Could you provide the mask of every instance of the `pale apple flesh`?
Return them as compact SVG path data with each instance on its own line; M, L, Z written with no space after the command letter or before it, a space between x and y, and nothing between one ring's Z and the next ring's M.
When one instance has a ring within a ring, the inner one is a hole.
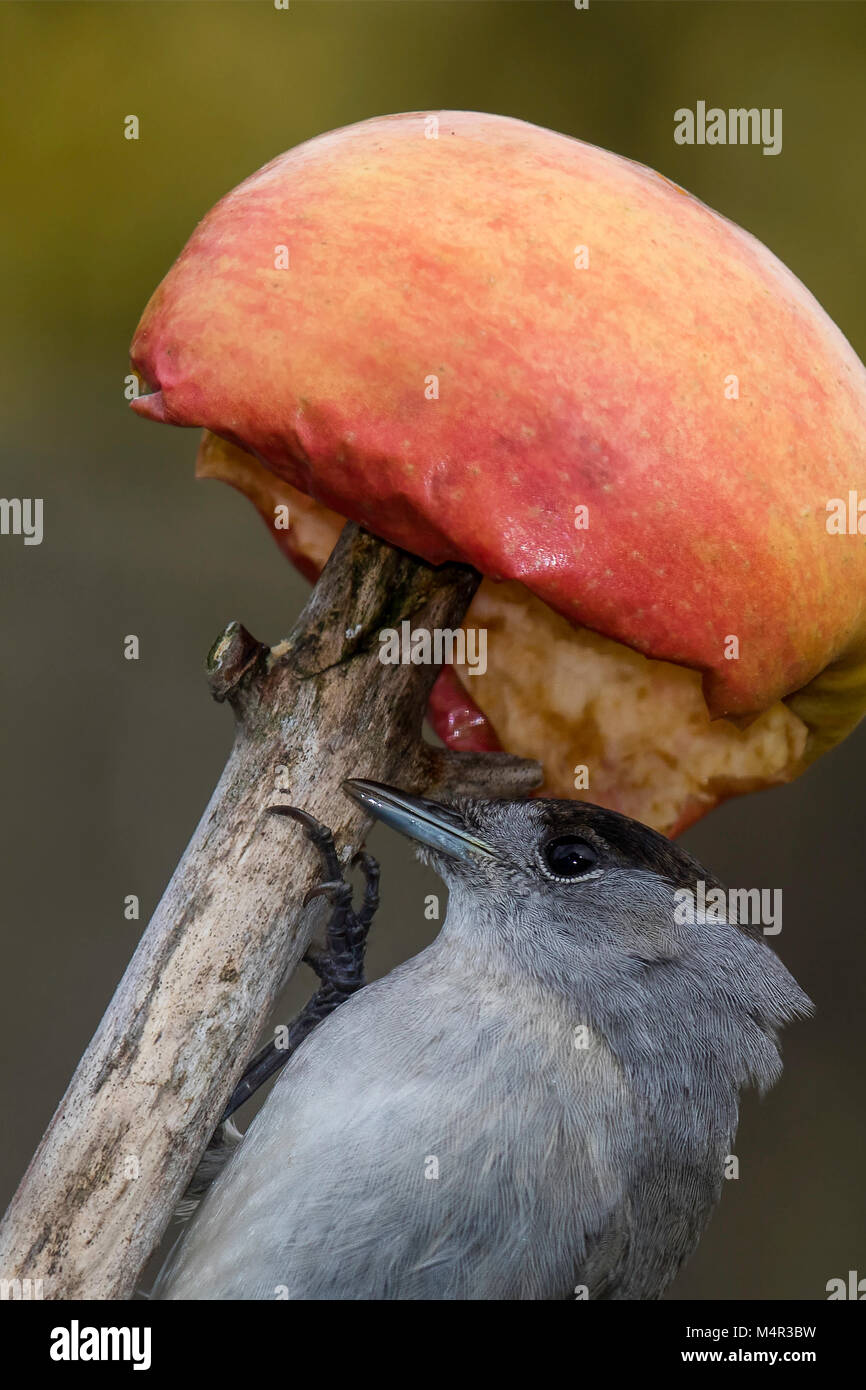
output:
M698 672L647 657L610 638L569 624L520 584L483 579L463 626L486 630L486 669L483 674L464 664L440 677L431 700L430 723L446 744L461 751L494 751L499 748L541 761L545 778L538 795L588 800L629 815L667 834L677 834L724 799L790 779L801 769L809 730L783 702L777 702L743 729L725 718L710 719ZM309 579L321 572L345 520L281 480L246 453L206 433L198 456L197 475L229 482L253 501L285 553Z
M503 746L511 753L540 758L546 773L541 795L581 798L617 810L668 834L677 833L726 798L790 779L801 765L807 739L806 725L780 701L742 729L725 718L710 719L699 673L664 661L651 660L619 643L583 628L575 629L519 584L483 581L465 621L487 630L487 671L474 675L466 665L455 670L492 723Z

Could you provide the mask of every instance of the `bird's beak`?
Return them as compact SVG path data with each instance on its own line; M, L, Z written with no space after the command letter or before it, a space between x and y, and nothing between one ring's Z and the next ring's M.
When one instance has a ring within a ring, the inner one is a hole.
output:
M435 802L411 795L382 783L350 778L342 783L344 791L370 814L387 825L417 842L452 858L471 859L492 857L494 851L487 844L470 833L458 812Z

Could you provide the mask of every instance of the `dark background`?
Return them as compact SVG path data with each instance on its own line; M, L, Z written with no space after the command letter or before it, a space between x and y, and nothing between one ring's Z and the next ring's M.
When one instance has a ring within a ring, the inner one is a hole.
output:
M261 3L74 3L1 6L0 263L6 306L0 337L1 496L45 498L45 539L40 548L0 536L2 847L2 1189L10 1195L208 798L231 741L231 715L207 698L202 661L213 637L234 616L268 642L285 635L306 593L247 502L225 487L193 483L196 436L134 419L122 395L128 343L144 304L200 217L220 195L280 151L322 131L387 111L449 107L493 110L548 125L654 166L760 237L806 282L863 356L866 349L864 134L866 11L860 3L599 3L584 13L562 3L293 0L287 13ZM785 1079L764 1102L748 1096L736 1148L742 1164L698 1253L672 1290L675 1298L824 1298L827 1279L866 1269L862 1012L864 983L862 778L866 767L866 727L794 785L726 805L683 840L728 883L784 888L784 933L773 943L817 1004L817 1019L788 1030ZM383 862L384 904L371 944L371 974L381 973L430 939L422 901L438 882L414 863L409 846L379 830L370 843ZM681 147L673 144L674 110L704 100L710 105L784 108L784 150L772 159L755 147ZM123 897L140 894L142 921L124 921ZM141 660L123 660L123 637L140 636ZM123 139L124 116L140 116L140 140ZM308 979L293 984L295 1001L309 992Z

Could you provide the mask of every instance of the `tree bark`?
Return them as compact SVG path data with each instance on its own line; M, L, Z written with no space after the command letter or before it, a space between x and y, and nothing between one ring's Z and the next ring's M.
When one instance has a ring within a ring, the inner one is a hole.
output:
M434 795L451 789L490 795L522 795L540 780L537 765L502 754L452 754L425 745L419 735L429 692L438 672L435 665L382 665L377 633L410 618L414 628L458 628L480 576L462 565L434 568L348 525L289 639L268 650L233 622L218 640L207 659L213 695L232 704L237 722L235 742L223 775L0 1227L0 1277L42 1280L44 1298L127 1298L181 1196L279 993L307 946L316 913L301 909L306 891L321 879L319 860L299 825L265 813L275 801L299 805L333 828L344 864L358 848L371 822L339 788L344 777L363 776Z

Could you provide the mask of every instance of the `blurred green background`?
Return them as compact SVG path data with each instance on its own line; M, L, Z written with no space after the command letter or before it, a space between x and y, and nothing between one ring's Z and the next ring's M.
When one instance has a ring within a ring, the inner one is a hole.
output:
M4 290L0 496L45 498L45 542L38 548L0 537L2 844L2 1198L10 1195L210 794L231 740L231 715L208 700L202 662L213 637L232 616L270 642L286 633L306 593L246 501L226 488L192 481L196 433L154 427L133 417L122 394L129 340L145 302L201 216L221 194L280 151L322 131L382 112L446 107L488 109L551 126L654 166L763 239L809 286L863 356L866 351L866 193L862 173L866 12L860 3L602 3L578 12L570 2L292 0L287 12L267 1L72 3L0 6L2 198L0 252ZM736 1149L742 1164L698 1253L671 1291L674 1298L824 1298L827 1279L866 1269L862 1018L866 956L863 916L865 727L795 785L724 806L684 839L728 883L784 887L785 926L777 948L817 1004L817 1019L788 1031L785 1079L764 1102L748 1097ZM383 862L383 906L371 949L371 974L381 973L430 939L422 901L437 881L413 862L410 847L378 830L370 843ZM710 105L784 108L784 151L773 159L756 148L675 146L673 111L703 99ZM140 894L142 922L124 921L123 897ZM295 981L281 1018L311 989L307 978ZM141 660L123 660L123 637L140 636ZM140 117L140 140L123 139L125 115Z

